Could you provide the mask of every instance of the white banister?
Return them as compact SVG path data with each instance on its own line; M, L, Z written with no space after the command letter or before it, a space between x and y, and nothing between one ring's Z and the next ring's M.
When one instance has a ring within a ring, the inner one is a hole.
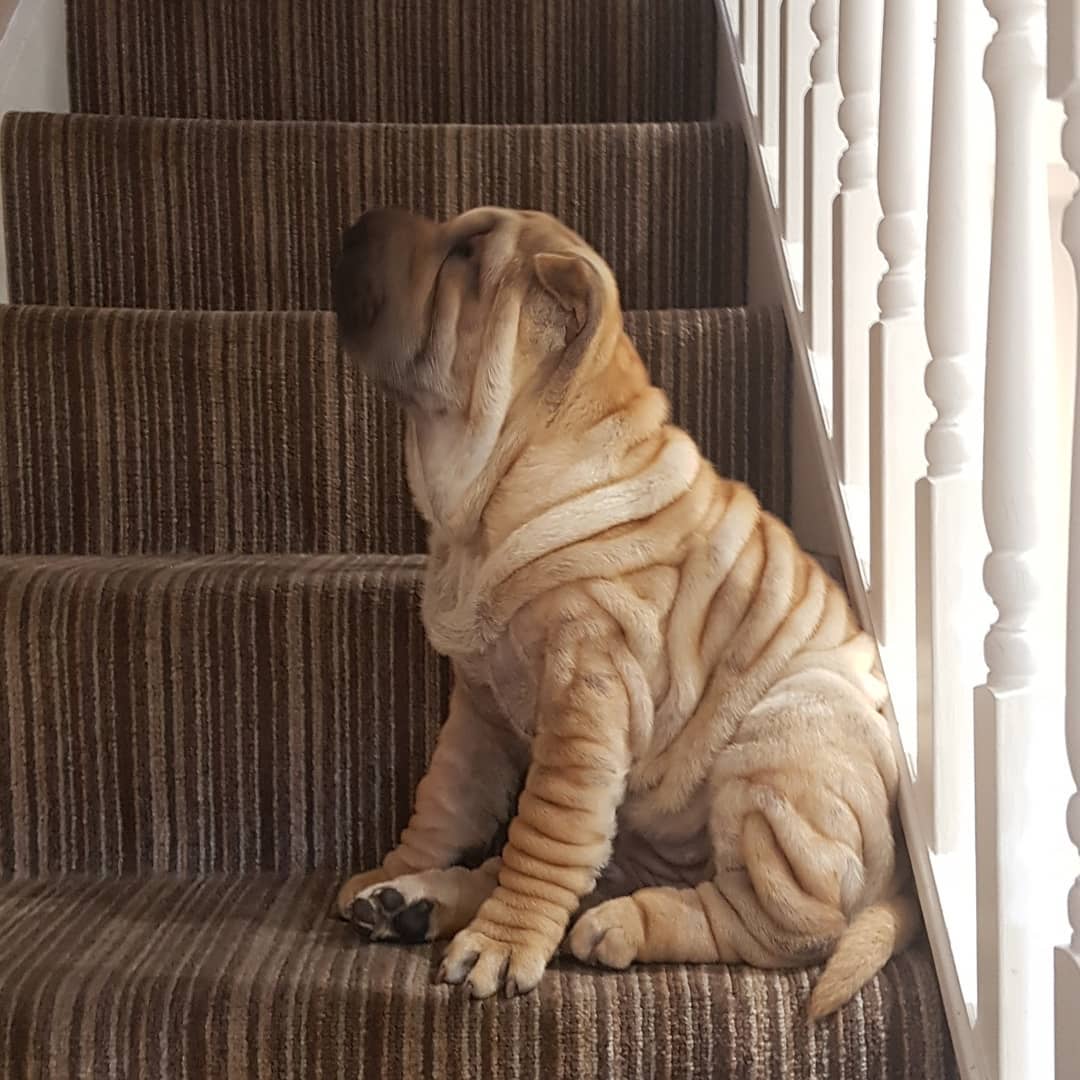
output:
M780 76L780 14L778 0L760 0L760 10L758 24L758 61L757 65L758 91L757 97L760 141L773 168L770 179L774 184L774 195L778 189L776 170L780 106L779 98Z
M904 657L895 676L910 684L914 672L915 572L915 485L923 470L921 441L928 422L928 407L922 384L929 353L923 324L924 250L929 125L928 94L932 33L931 0L884 0L877 178L882 217L878 230L878 244L889 265L876 291L880 315L870 334L870 519L871 599L878 640Z
M742 65L746 90L752 111L758 112L757 95L757 65L759 44L758 40L759 22L759 0L739 0L739 55Z
M1073 844L1080 850L1080 422L1080 366L1074 392L1076 403L1074 410L1069 531L1065 738L1075 789L1068 802L1066 813L1068 834ZM1071 171L1080 176L1080 4L1075 0L1050 0L1048 28L1048 87L1050 95L1064 102L1066 120L1062 135L1062 152ZM1055 998L1056 1080L1080 1080L1080 877L1076 878L1066 899L1071 940L1055 950ZM1062 236L1073 262L1077 283L1080 288L1080 197L1075 195L1065 213Z
M1032 882L1036 879L1030 785L1041 782L1031 771L1038 727L1046 722L1040 666L1044 571L1042 559L1044 503L1040 482L1051 469L1043 447L1051 398L1042 391L1051 372L1048 195L1041 108L1045 92L1044 0L984 0L998 27L985 55L984 76L994 98L996 149L984 405L983 510L991 550L984 567L984 583L999 613L984 643L988 677L975 694L975 746L978 967L978 1029L993 1080L1029 1080L1049 1075L1049 1048L1038 1023L1050 1011L1049 963L1034 947Z
M1069 291L1080 284L1080 195L1061 229L1075 264L1061 277L1062 252L1051 248L1051 221L1064 203L1066 170L1048 157L1046 75L1070 118L1061 140L1074 180L1080 173L1080 0L724 0L733 15L745 92L735 96L750 144L755 201L755 288L770 291L765 260L775 262L796 365L815 404L800 436L820 449L838 554L859 616L876 635L904 762L898 807L962 1076L971 1080L1052 1080L1056 1047L1057 1080L1080 1080L1080 634L1080 427L1072 427L1073 474L1068 636L1064 630L1063 473L1068 451L1048 452L1067 414L1066 396L1049 390L1076 349ZM1064 741L1057 718L1065 636L1069 661ZM818 524L805 502L795 526L816 539ZM1052 306L1064 299L1066 316L1054 325ZM1047 39L1046 8L1056 15Z
M834 290L833 331L833 433L840 476L843 484L865 488L868 478L869 440L869 330L877 315L875 287L881 273L881 259L874 239L881 214L875 184L877 141L877 115L883 0L840 0L838 69L842 98L838 120L848 143L839 161L840 190L834 202L833 276Z
M804 153L805 100L810 84L810 56L813 39L810 25L808 0L781 0L781 43L780 130L779 160L782 236L787 252L789 266L796 271L802 270L804 232L804 176L809 170ZM801 276L795 285L801 290Z
M970 826L972 813L971 696L973 658L970 600L979 590L979 556L985 553L985 538L978 524L978 476L974 459L980 367L976 321L986 305L974 296L977 279L975 260L976 199L981 188L976 182L975 96L979 77L975 13L967 0L938 0L927 226L925 324L932 357L924 382L936 414L925 438L926 474L917 484L917 675L919 691L918 779L927 828L936 851L950 851Z
M818 43L811 59L811 86L806 96L804 126L805 147L803 303L805 328L819 397L831 417L832 383L832 270L833 258L832 205L839 186L837 167L843 141L838 122L840 95L837 64L838 0L815 0L810 15L811 26Z

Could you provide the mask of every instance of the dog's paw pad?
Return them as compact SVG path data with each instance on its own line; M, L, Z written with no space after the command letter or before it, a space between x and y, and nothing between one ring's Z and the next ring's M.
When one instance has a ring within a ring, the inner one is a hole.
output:
M389 913L395 912L405 904L405 900L401 893L395 888L391 886L387 886L378 890L372 895L384 912Z
M377 910L375 904L370 900L364 897L357 897L349 907L347 915L350 922L358 928L372 929L377 923Z
M431 900L424 899L418 900L396 912L393 918L393 926L399 940L408 943L419 943L427 940L434 905Z
M351 924L365 937L372 941L417 944L429 940L432 929L432 915L435 905L430 899L420 898L410 901L397 887L380 885L372 888L355 899L349 909L348 917Z

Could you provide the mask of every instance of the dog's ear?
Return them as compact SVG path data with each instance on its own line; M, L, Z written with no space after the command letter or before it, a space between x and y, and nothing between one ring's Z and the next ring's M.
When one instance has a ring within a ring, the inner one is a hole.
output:
M538 279L544 288L570 316L571 323L567 331L567 345L584 334L586 339L592 335L584 333L588 330L594 330L599 321L600 307L600 282L596 272L586 259L576 255L552 253L539 253L534 258L534 267Z

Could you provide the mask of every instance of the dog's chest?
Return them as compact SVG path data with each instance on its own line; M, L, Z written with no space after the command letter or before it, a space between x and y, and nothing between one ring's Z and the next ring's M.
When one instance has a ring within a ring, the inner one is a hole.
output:
M434 648L454 661L459 677L489 698L510 727L525 738L531 738L534 730L538 691L537 656L542 655L542 633L524 626L500 627L484 619L483 559L459 548L453 548L432 558L426 578L423 610L425 627Z
M529 740L534 736L539 689L537 672L527 645L507 630L485 651L458 657L456 663L459 674L473 687L483 689L507 725L524 739Z
M479 609L481 596L482 560L461 547L452 546L431 555L425 577L423 601L423 619L429 639L438 652L460 662L483 651L483 639Z

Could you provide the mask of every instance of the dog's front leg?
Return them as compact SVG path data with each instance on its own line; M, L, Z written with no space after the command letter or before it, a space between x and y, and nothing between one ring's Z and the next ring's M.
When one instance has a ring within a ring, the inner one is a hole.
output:
M447 720L440 732L429 768L418 786L413 812L398 844L377 868L352 876L339 890L336 907L341 916L349 919L354 902L370 887L420 872L448 868L489 847L510 816L527 762L527 751L509 729L496 722L478 707L465 683L456 677Z
M597 877L608 860L629 764L626 692L608 657L594 647L577 645L570 656L555 649L546 666L530 765L516 815L512 820L495 889L470 924L453 939L439 972L442 982L467 983L474 997L487 997L504 985L509 996L534 989L558 946L581 899L593 890Z

